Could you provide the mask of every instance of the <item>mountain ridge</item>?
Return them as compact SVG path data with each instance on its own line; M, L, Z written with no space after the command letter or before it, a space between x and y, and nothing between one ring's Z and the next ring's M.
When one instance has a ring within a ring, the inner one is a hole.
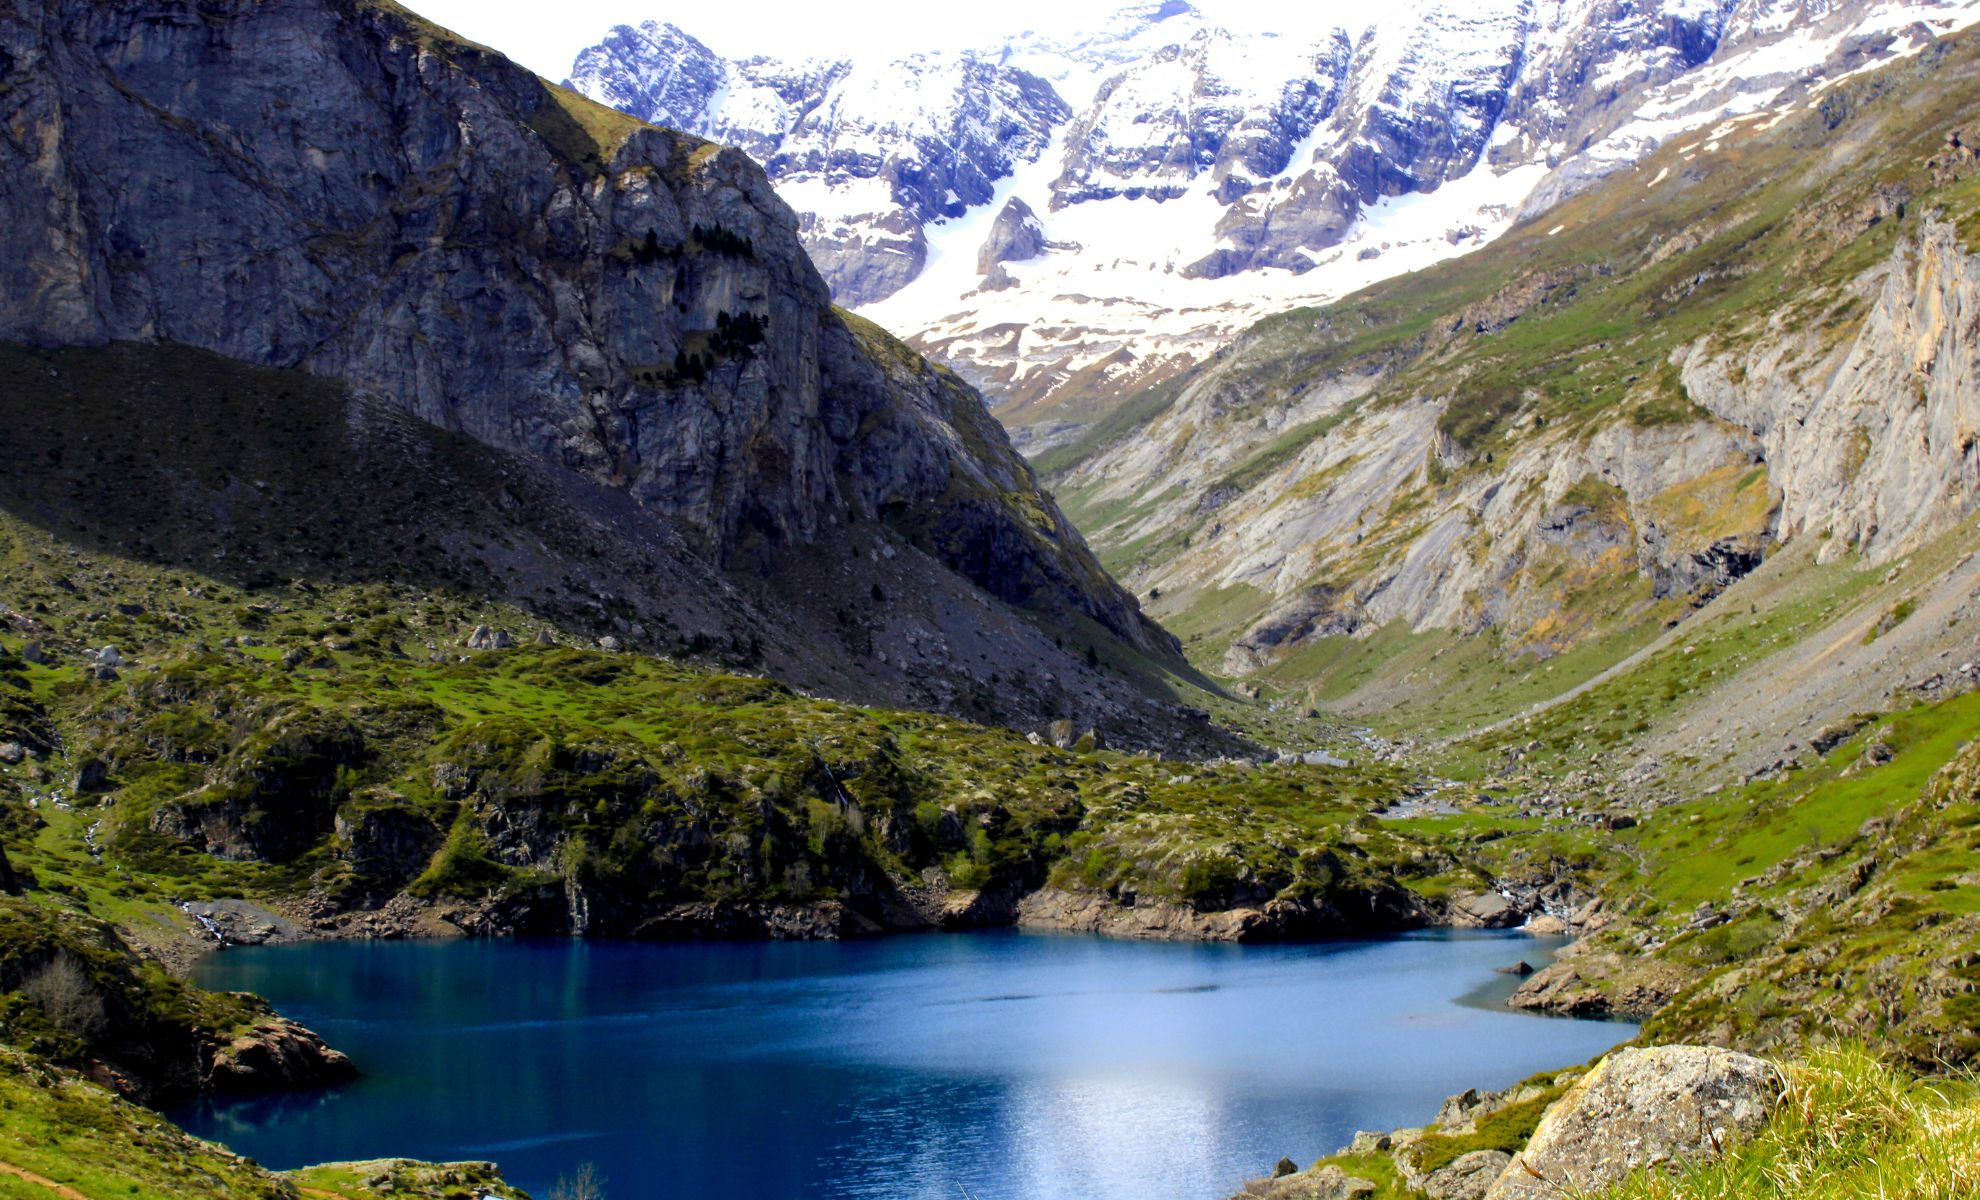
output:
M641 116L758 145L774 179L807 217L807 243L844 301L907 336L984 387L1029 453L1067 439L1137 389L1159 382L1276 309L1335 299L1360 287L1473 249L1683 131L1794 102L1830 80L1894 59L1980 17L1980 6L1962 2L1806 4L1776 0L1674 0L1647 8L1598 0L1509 2L1459 14L1418 3L1346 28L1301 27L1281 36L1220 27L1189 6L1133 7L1093 36L1012 38L998 51L931 52L884 65L850 60L803 71L764 59L695 58L713 78L809 79L789 103L792 119L767 122L731 88L652 89L640 81L678 60L687 35L670 26L624 27L578 58L572 85ZM1014 199L1041 216L1047 248L992 275L974 266L996 215ZM1025 131L1001 154L984 154L977 138L943 136L936 95L962 113L985 111L994 95L1031 97L1009 108ZM931 207L899 180L938 180L958 165L970 176L948 208ZM847 74L908 80L889 88L846 84ZM986 67L974 86L955 77L957 63Z

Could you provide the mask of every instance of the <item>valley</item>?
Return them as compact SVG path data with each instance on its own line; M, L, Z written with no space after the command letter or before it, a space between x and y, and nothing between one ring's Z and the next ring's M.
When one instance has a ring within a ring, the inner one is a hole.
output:
M0 16L0 287L0 1197L597 1196L582 1168L609 1158L618 1197L673 1171L723 1195L733 1167L694 1156L694 1124L796 1102L764 1079L792 1070L860 1136L774 1144L708 1131L776 1194L1119 1195L1243 1187L1276 1200L1969 1194L1980 1168L1970 1067L1980 1053L1980 255L1979 86L1971 5L1686 4L1647 24L1617 10L1398 17L1341 44L1295 123L1259 115L1328 31L1283 33L1238 98L1203 83L1238 76L1249 44L1181 3L1127 11L1105 34L916 61L924 109L967 95L959 128L894 130L953 173L915 178L901 153L843 155L859 110L908 86L863 64L727 60L669 25L626 26L580 60L579 95L385 0L51 0ZM456 1037L540 1037L494 1133L464 1104L401 1145L361 1097L501 1093L435 1059ZM663 1157L599 1147L581 1074L615 1069L614 1049L684 1081ZM1219 95L1202 159L1146 156L1121 133L1176 86ZM1123 338L1054 311L1064 271L1165 309ZM1575 1152L1667 1136L1684 1168L1587 1175ZM1335 155L1409 115L1470 140L1385 142L1369 189ZM1365 1055L1414 1023L1436 1044L1387 1091ZM913 306L998 271L1009 277L942 335ZM1156 244L1197 209L1225 245L1211 267ZM440 998L409 1050L376 1033L427 982ZM1637 1132L1601 1098L1634 1070L1660 1089ZM1384 222L1405 208L1478 228L1416 247ZM1396 101L1402 80L1491 114L1469 123ZM308 1165L333 1109L363 1162ZM1152 272L1232 302L1215 317L1140 281ZM1104 231L1166 254L1090 271ZM1001 358L969 339L1023 316ZM1117 219L1162 193L1161 230Z

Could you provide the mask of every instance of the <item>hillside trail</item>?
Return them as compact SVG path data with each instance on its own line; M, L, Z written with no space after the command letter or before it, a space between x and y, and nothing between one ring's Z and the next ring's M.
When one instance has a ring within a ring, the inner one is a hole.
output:
M91 1200L85 1194L68 1185L62 1184L39 1174L5 1161L0 1161L0 1174L4 1174L45 1189L64 1200Z

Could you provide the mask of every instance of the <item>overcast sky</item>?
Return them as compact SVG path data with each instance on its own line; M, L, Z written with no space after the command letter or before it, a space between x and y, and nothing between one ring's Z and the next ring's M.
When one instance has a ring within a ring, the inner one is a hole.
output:
M913 50L994 45L1010 35L1029 29L1046 31L1093 28L1126 4L1124 0L863 0L837 4L808 0L729 0L722 2L667 0L401 0L419 13L468 37L498 49L554 81L566 78L577 51L596 43L611 26L655 19L672 22L725 55L836 56L863 49L900 53ZM1360 0L1305 0L1295 6L1252 0L1195 0L1198 8L1228 26L1253 27L1293 10L1309 19L1319 10L1357 11Z

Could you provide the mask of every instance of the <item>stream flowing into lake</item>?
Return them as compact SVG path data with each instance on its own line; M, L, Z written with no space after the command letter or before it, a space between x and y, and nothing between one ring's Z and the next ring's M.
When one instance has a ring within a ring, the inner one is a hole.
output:
M334 1091L192 1106L171 1114L189 1128L276 1168L379 1156L498 1160L511 1181L541 1195L558 1175L590 1161L606 1176L611 1200L712 1200L742 1196L831 1200L1217 1200L1288 1155L1303 1165L1345 1143L1355 1131L1426 1123L1447 1093L1508 1085L1536 1071L1581 1062L1634 1035L1632 1025L1520 1015L1499 1004L1516 982L1493 968L1547 961L1559 940L1442 930L1380 940L1265 946L1153 943L1004 932L896 937L839 943L637 943L536 940L316 943L226 950L207 958L196 976L203 986L260 992L354 1058L364 1077Z

